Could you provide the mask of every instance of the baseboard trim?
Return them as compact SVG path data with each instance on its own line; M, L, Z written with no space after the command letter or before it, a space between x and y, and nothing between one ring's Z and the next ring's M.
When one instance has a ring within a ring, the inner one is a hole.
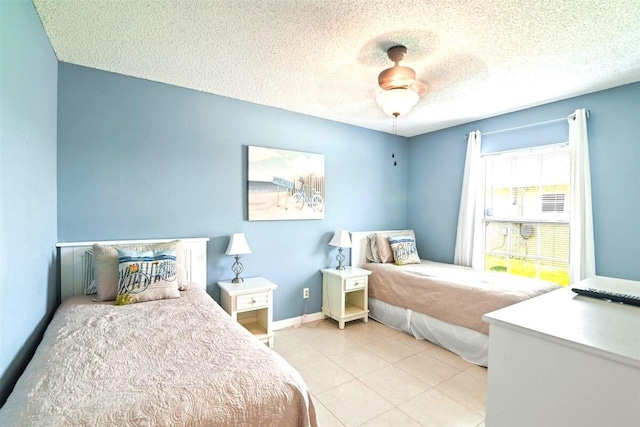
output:
M279 330L288 328L298 326L304 323L323 319L322 312L316 312L318 313L313 313L302 316L295 317L272 322L272 326L274 330Z

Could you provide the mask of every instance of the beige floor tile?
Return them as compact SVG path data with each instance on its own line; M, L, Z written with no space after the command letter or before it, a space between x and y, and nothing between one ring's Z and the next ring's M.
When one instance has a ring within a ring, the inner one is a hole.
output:
M388 362L362 347L357 347L338 354L327 356L332 360L351 374L356 377L356 378L377 370L378 370L390 364Z
M485 416L486 386L486 382L478 379L470 375L465 372L461 372L439 384L434 388L459 402Z
M437 346L429 341L421 339L417 339L411 335L406 333L402 332L399 334L393 337L397 339L404 344L408 345L420 351L424 351L432 348Z
M279 354L293 366L297 368L310 363L316 362L321 359L326 358L326 356L321 353L311 345L303 341L301 344L295 347L286 349L280 349L276 350Z
M370 320L364 324L371 330L378 331L386 336L390 336L398 334L402 332L395 329L385 325L372 319L368 319Z
M483 421L484 417L471 409L445 395L437 390L432 389L425 392L411 400L399 406L401 410L426 427L474 427Z
M417 353L418 350L410 346L403 343L401 339L397 339L395 335L388 338L382 339L366 345L363 347L380 357L392 363L396 362Z
M282 337L288 336L293 334L293 327L286 327L288 328L274 330L274 334L277 336L284 336Z
M312 394L317 394L339 385L353 380L354 376L349 373L334 362L327 358L323 358L315 362L298 367L297 369L302 376Z
M370 329L368 325L372 323L372 320L367 323L355 323L351 322L346 324L344 330L338 330L341 335L353 342L362 346L390 336L382 332L374 327Z
M328 333L306 341L322 353L326 355L341 353L358 346L359 345L341 335L334 333Z
M305 340L303 340L295 334L289 329L275 331L274 341L274 345L273 349L279 352L293 349L303 344Z
M318 329L337 330L339 325L330 318L325 318L327 319L318 320L305 323L301 327L314 329Z
M333 333L334 329L327 326L324 321L317 321L317 322L306 324L296 328L292 328L291 330L296 336L305 341L317 338L324 335Z
M321 427L344 427L344 425L327 409L325 407L318 399L314 397L313 401L317 416L318 422Z
M341 422L346 426L358 426L392 409L393 405L374 392L358 380L354 380L326 391L317 395L317 399Z
M433 357L426 352L421 352L393 364L405 372L430 386L434 386L451 377L458 373L459 370Z
M438 346L435 346L427 350L427 353L432 356L443 362L448 364L458 369L462 370L472 365L473 364L463 359L458 355Z
M484 421L487 369L468 363L456 355L425 340L418 340L407 334L371 320L365 323L360 320L347 323L344 330L340 330L336 321L329 319L307 323L298 327L276 331L274 349L300 372L314 396L314 402L321 425L326 427L358 425L373 426L425 426L461 426L484 427Z
M472 365L463 371L466 372L466 373L486 383L488 373L487 368L476 365Z
M395 366L390 365L381 369L360 377L360 381L379 394L394 405L398 405L407 401L422 393L431 387Z
M362 427L391 427L389 426L398 427L420 427L421 425L399 409L395 408L369 421L362 425Z

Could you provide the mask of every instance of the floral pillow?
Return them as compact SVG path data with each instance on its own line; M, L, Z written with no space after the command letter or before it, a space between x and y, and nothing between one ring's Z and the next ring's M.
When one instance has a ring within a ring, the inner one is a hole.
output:
M419 258L415 241L411 236L405 236L395 236L387 237L392 250L395 264L397 265L418 264L421 262Z
M116 305L122 305L161 299L176 298L180 297L177 275L176 251L172 250L144 251L138 251L123 249L118 249L118 269L119 273L118 288L116 299Z

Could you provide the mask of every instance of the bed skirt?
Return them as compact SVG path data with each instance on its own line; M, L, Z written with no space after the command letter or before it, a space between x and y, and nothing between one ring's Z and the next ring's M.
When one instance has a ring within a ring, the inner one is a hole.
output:
M368 298L369 317L379 322L412 335L418 339L425 339L450 351L457 354L466 360L477 365L488 366L488 355L489 337L479 332L463 327L447 323L424 314L406 308L395 306L374 298Z

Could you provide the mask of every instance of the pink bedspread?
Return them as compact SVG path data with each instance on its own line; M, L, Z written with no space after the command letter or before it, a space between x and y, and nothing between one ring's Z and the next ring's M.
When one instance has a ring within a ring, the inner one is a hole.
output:
M192 288L179 298L116 307L112 303L92 303L89 297L74 297L64 302L58 310L33 358L6 403L0 410L0 426L66 425L81 426L288 426L317 426L317 420L311 397L299 373L276 353L260 342L230 318L214 300L202 290Z
M374 272L369 276L369 296L393 305L406 308L426 314L442 321L471 329L488 335L488 324L481 320L484 314L545 293L560 288L554 283L505 274L484 271L442 263L423 260L421 264L413 264L398 266L393 264L369 263L362 267Z

